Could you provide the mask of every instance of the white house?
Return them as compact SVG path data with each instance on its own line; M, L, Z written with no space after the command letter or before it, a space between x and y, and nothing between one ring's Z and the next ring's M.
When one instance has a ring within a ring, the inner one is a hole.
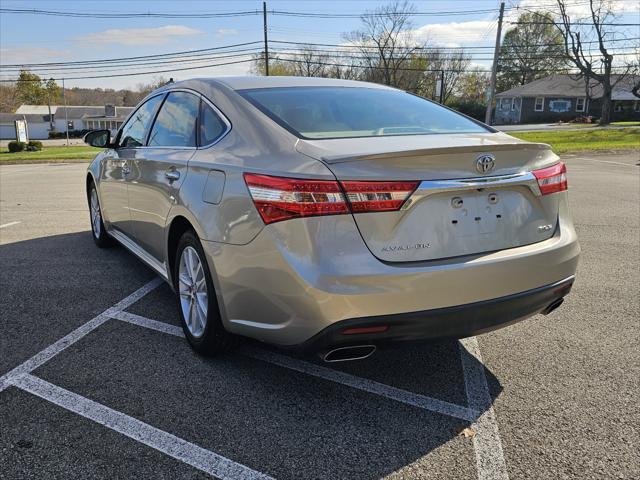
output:
M98 129L109 129L115 132L120 127L134 107L123 107L110 105L100 106L67 106L51 105L51 112L53 119L54 131L65 132L67 127L67 120L69 124L69 131L84 131ZM49 111L47 105L22 105L13 113L0 113L0 139L15 139L14 121L20 119L26 120L29 138L33 140L49 139L50 126Z

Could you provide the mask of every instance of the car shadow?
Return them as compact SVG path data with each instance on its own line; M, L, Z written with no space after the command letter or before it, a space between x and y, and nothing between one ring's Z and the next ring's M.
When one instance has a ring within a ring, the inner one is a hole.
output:
M246 418L235 432L245 443L257 424L260 432L238 455L255 468L280 478L379 478L408 466L438 471L440 462L453 462L443 452L453 449L454 457L462 452L470 461L454 463L459 478L476 476L471 439L459 434L473 422L450 417L398 402L386 397L305 375L300 372L248 359L238 352L207 359L197 359L185 342L179 347L175 338L158 334L160 343L166 341L167 348L179 348L182 357L195 359L188 365L195 370L192 378L209 378L206 371L236 372L254 368L266 375L253 374L246 388L264 393L262 409L252 403L245 405L244 414L262 418ZM0 270L2 321L0 373L4 373L111 306L156 275L122 247L100 250L94 246L89 231L23 241L0 246ZM314 355L302 356L247 340L247 344L290 358L404 390L462 406L468 405L461 359L477 367L478 361L456 341L422 344L406 344L383 349L365 360L327 364ZM169 286L163 285L126 310L158 321L179 325L176 303ZM197 401L200 405L210 399L243 394L218 384L215 389L203 390ZM499 379L483 365L492 404L502 391ZM214 438L220 430L213 422L205 422L198 427L203 438ZM237 426L236 416L225 420ZM185 389L186 385L175 384L174 389ZM190 396L179 396L187 405ZM233 448L229 447L229 456L235 459Z

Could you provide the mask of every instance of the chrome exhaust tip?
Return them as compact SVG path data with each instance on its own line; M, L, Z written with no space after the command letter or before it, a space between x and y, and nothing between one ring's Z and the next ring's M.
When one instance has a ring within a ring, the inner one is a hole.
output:
M562 297L554 301L541 312L544 315L548 315L554 311L556 309L561 306L564 301L564 297Z
M328 351L322 357L323 361L328 363L361 360L370 357L377 349L375 345L358 345L356 346L349 346L336 348Z

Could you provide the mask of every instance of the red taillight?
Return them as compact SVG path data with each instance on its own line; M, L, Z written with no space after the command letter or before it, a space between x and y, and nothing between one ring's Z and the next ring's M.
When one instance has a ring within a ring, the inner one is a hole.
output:
M349 213L348 207L338 182L334 181L295 179L245 173L244 178L254 202L265 224L271 223L292 218Z
M353 213L376 212L399 210L407 199L415 190L420 183L414 181L400 182L358 181L345 181L341 183L346 193L351 209Z
M568 185L566 175L566 165L562 162L560 162L555 165L542 169L533 171L532 173L536 178L542 195L545 195L564 191L568 189Z
M392 211L400 209L406 200L417 188L420 182L409 182L349 181L341 182L325 180L315 180L288 178L245 173L244 178L254 202L265 224L293 218L337 214Z

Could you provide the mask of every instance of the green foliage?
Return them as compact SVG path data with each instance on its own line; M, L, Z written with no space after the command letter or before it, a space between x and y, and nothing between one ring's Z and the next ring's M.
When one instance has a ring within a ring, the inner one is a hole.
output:
M12 141L8 143L8 148L9 152L13 153L22 151L26 148L27 144L24 142L14 141Z
M486 108L486 104L472 99L457 98L448 102L447 106L462 113L480 121L484 121L485 117Z
M528 12L520 15L516 26L506 32L500 51L497 88L498 92L504 91L519 85L523 85L537 79L556 73L568 65L568 60L565 56L563 39L561 34L552 23L553 19L548 13L536 12Z
M66 138L66 131L48 131L48 139L59 139ZM82 138L89 130L69 130L69 138Z
M510 135L528 141L550 144L555 153L563 153L568 151L601 150L632 149L637 150L640 146L640 128L619 128L617 129L594 127L585 127L579 131L564 130L552 131L509 132Z
M31 151L38 151L42 150L43 146L42 142L34 140L30 141L29 141L27 145L27 149Z
M16 89L17 97L22 103L38 105L51 104L55 102L60 97L60 88L53 79L43 80L37 75L22 69L16 82Z

